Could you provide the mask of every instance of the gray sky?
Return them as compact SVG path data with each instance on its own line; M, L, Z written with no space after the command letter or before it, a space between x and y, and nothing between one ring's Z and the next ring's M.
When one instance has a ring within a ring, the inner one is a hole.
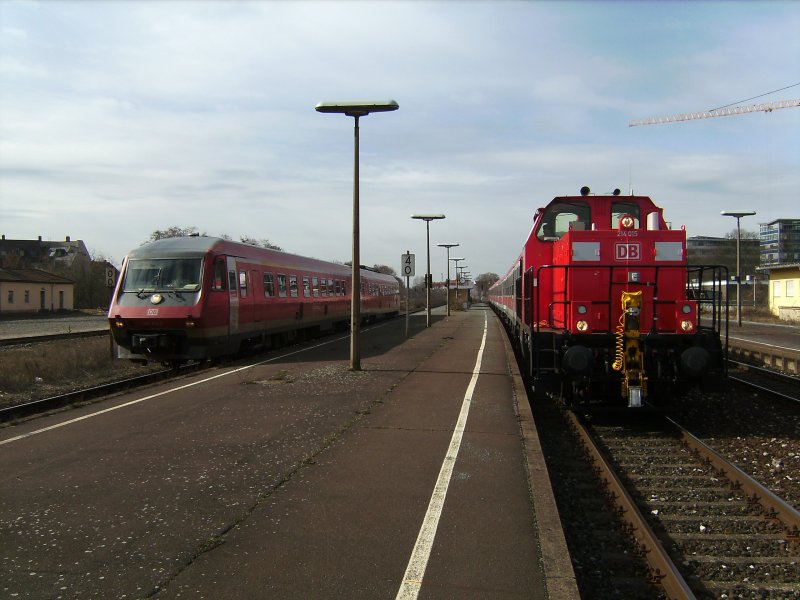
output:
M454 241L473 275L507 271L530 230L533 212L557 195L576 193L585 184L600 194L618 188L652 197L675 228L685 226L689 235L723 235L736 225L721 210L752 209L759 215L743 220L743 229L757 230L757 223L800 215L800 108L655 126L628 128L631 119L711 109L800 82L800 2L595 2L381 1L377 2L51 1L41 2L2 0L0 4L0 231L9 239L83 239L91 251L118 262L156 229L189 225L209 234L266 238L293 253L341 261L351 258L353 118L315 113L319 101L396 99L400 110L361 118L361 263L387 264L399 271L400 255L410 249L424 265L425 227L411 213L445 213L448 219L431 223L432 271L437 278L445 271L445 251L434 244ZM799 85L749 103L800 97Z

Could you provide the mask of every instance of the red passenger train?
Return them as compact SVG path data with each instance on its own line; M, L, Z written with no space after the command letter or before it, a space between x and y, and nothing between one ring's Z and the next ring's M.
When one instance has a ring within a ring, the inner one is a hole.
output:
M669 229L660 209L646 196L594 195L584 186L580 196L557 197L536 212L532 231L514 265L489 291L490 301L507 325L518 344L536 390L559 395L574 407L598 402L638 407L684 382L709 381L724 375L727 343L727 307L720 306L722 283L728 274L723 266L688 266L686 255L686 231Z
M278 345L300 333L331 330L350 321L351 267L211 237L191 236L163 239L140 246L125 258L108 313L112 335L120 357L140 361L152 360L172 364L233 354L244 348ZM364 321L399 314L399 284L397 278L361 267L361 316Z

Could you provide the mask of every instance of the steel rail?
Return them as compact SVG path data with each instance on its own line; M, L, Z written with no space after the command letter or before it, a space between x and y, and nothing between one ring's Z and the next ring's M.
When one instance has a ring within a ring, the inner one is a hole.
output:
M800 541L800 512L735 465L720 455L717 451L689 432L685 428L675 421L666 416L666 419L677 429L686 444L700 456L708 461L728 479L737 485L745 494L765 508L771 516L779 521L785 529L789 537L796 541Z

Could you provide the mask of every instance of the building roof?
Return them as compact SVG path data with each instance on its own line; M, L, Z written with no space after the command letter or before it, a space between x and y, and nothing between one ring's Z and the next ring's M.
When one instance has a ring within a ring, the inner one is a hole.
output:
M776 271L786 269L800 269L800 262L794 262L792 263L775 263L764 265L757 267L757 271L768 272L774 270Z
M37 269L6 269L0 268L0 282L18 282L35 283L58 284L74 284L73 280Z

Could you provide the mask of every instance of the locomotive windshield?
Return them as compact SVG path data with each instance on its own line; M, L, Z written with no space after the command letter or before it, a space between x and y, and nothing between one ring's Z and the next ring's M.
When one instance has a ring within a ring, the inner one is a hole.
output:
M584 202L556 202L549 205L543 215L537 230L536 235L539 240L552 241L559 239L570 229L586 230L591 229L591 210L588 204Z
M188 292L200 290L200 280L202 259L197 258L189 259L132 259L128 262L122 292L161 291L183 291Z

